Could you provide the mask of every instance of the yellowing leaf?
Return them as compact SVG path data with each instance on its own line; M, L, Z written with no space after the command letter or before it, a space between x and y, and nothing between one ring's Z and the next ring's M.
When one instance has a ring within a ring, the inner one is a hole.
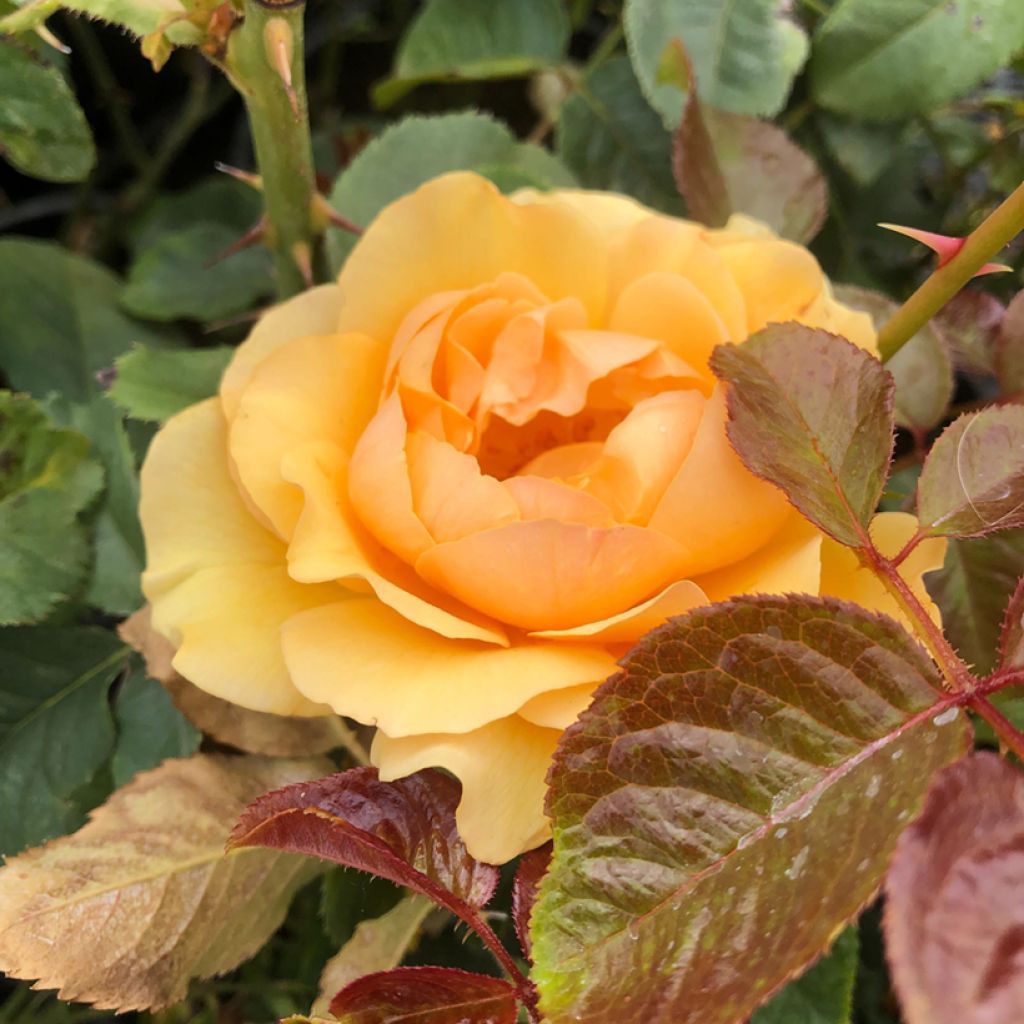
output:
M324 762L200 755L186 760L169 761L116 792L79 832L12 858L0 872L0 969L15 978L38 979L38 987L58 989L60 996L122 1011L165 1006L185 997L188 979L222 974L254 954L280 924L293 893L321 869L315 861L262 849L246 849L225 853L224 845L233 823L247 803L268 789L324 773Z

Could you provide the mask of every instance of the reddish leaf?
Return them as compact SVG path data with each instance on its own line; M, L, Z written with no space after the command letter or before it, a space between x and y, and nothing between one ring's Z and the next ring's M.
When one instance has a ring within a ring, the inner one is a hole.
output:
M735 1024L826 949L843 923L853 918L875 893L902 825L918 810L933 773L966 751L970 732L927 655L895 622L835 600L791 596L746 598L696 610L649 634L623 661L624 670L600 687L591 706L563 735L550 773L549 808L554 827L554 856L530 922L540 1008L547 1024Z
M999 668L1014 669L1024 667L1024 576L1018 582L1005 611L1001 629L999 649Z
M233 831L228 847L261 846L307 854L373 873L421 893L476 926L478 909L489 901L499 878L497 868L472 859L457 832L454 814L460 795L460 784L442 772L429 769L390 783L380 782L375 768L355 768L314 781L290 786L265 794L248 806Z
M885 485L893 443L893 380L874 357L834 334L792 323L768 326L741 345L719 345L711 356L711 369L728 384L729 439L749 470L782 488L794 505L807 517L842 544L860 546Z
M1006 394L1018 394L1024 391L1024 291L1020 291L1007 306L1000 328L996 345L995 368L1001 390Z
M539 886L549 867L551 855L551 846L550 842L522 856L514 880L512 896L512 910L516 933L522 949L527 958L531 958L531 947L529 931L530 917L537 897Z
M978 288L967 288L955 296L935 318L949 345L956 369L979 376L994 376L997 341L1005 309L1000 301L988 293Z
M907 1024L1019 1024L1024 1006L1024 839L1024 779L1019 770L990 753L980 753L946 769L936 779L921 817L901 836L886 883L887 901L885 923L888 955Z
M345 987L331 1002L330 1011L344 1024L476 1024L515 1024L518 1010L514 989L506 981L451 968L429 967L401 967L390 971L367 975Z
M929 322L886 362L886 368L893 376L895 383L894 413L896 424L923 433L934 429L944 418L954 391L954 377L951 359L943 337L933 322ZM834 288L836 298L850 307L869 313L877 330L898 308L898 304L879 292L855 286L839 285Z
M778 126L755 118L715 110L701 103L694 88L690 88L681 124L674 139L673 166L678 188L686 200L690 216L713 226L723 225L734 212L746 214L765 223L782 236L804 243L819 231L827 209L826 183L812 158L800 148Z
M923 529L936 536L977 537L1000 530L1024 526L1024 406L989 407L977 413L962 416L945 429L930 451L918 482L918 517Z

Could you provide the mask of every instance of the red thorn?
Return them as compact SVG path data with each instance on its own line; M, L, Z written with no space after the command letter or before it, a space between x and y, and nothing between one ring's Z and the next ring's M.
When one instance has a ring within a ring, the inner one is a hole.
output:
M237 253L245 250L263 241L267 232L267 222L266 217L261 217L259 221L249 229L238 239L223 250L206 260L203 265L205 269L209 269Z
M940 268L948 264L962 249L966 242L966 237L950 236L894 224L882 223L877 226L909 237L931 248L938 256L937 266ZM997 272L1011 272L1012 268L1003 264L987 263L972 276L976 277Z

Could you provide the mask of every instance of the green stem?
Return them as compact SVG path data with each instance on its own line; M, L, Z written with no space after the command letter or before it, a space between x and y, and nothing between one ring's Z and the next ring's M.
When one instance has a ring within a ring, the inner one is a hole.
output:
M883 361L889 359L965 286L983 265L991 260L1024 226L1024 183L1022 183L969 235L960 251L946 264L935 271L880 329L877 348Z
M299 293L307 286L318 238L313 219L315 180L306 93L303 42L304 3L275 0L245 0L245 19L229 40L227 68L246 104L263 191L268 227L267 242L274 256L279 292L282 298ZM290 49L291 90L272 61L271 50L274 39L288 38Z

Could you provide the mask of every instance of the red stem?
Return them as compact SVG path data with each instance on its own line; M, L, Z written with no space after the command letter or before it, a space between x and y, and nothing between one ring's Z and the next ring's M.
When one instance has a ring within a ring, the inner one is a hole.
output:
M987 698L975 695L968 702L970 707L992 727L1002 745L1014 752L1024 762L1024 736Z
M514 959L480 913L471 916L466 915L464 919L476 932L507 973L532 1024L541 1024L537 1008L537 994L532 982L521 972Z

